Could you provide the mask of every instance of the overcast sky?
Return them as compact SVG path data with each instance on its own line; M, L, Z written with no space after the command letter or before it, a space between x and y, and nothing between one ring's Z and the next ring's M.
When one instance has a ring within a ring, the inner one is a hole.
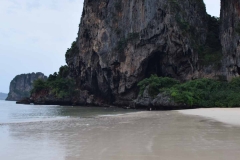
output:
M61 65L65 65L65 52L70 46L72 42L76 39L84 0L0 0L0 23L1 21L0 30L0 92L8 93L10 81L18 74L36 72L43 72L46 76L58 70ZM204 0L206 4L208 12L212 15L219 16L220 4L219 0Z

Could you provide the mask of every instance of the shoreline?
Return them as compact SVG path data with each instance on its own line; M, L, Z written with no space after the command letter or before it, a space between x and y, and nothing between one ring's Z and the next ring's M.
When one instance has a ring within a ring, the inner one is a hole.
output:
M140 111L136 112L112 115L101 115L89 118L80 118L70 117L66 119L59 120L35 122L27 123L11 124L0 126L0 138L2 145L0 156L4 159L26 159L26 155L32 159L40 160L49 158L63 160L93 159L106 160L130 160L134 159L143 160L193 160L209 159L214 160L224 159L235 160L235 157L240 157L240 137L239 139L240 128L236 127L226 127L220 124L207 121L202 117L195 116L191 117L174 111ZM15 154L11 154L12 149L16 151ZM27 144L27 147L21 147ZM224 152L221 150L227 150Z
M240 126L240 108L200 108L198 109L180 110L176 111L178 112L185 115L199 116L202 117L209 119L211 119L227 124L236 126Z

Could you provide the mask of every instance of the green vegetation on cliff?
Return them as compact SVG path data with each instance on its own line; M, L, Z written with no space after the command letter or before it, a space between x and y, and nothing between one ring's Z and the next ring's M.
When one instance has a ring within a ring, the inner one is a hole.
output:
M119 41L118 42L116 48L115 47L116 51L117 51L121 53L124 52L124 51L127 46L129 42L135 42L138 38L139 40L139 35L140 37L139 33L135 33L135 32L133 33L129 33L127 36L127 38L123 38ZM117 30L116 32L118 32Z
M18 75L14 77L10 84L10 88L7 99L5 100L14 101L18 101L25 98L30 96L30 91L32 90L33 86L33 82L38 79L42 79L40 80L44 81L48 78L42 73L39 72L35 73L31 73Z
M219 35L220 35L220 20L219 18L208 15L207 16L208 28L208 32L205 45L199 47L199 58L202 65L208 65L213 64L217 67L220 67L222 56L222 48Z
M34 80L33 88L31 92L31 94L37 93L43 91L51 91L49 92L53 94L58 98L63 98L68 97L74 94L75 90L75 81L69 78L68 77L69 73L69 69L66 65L61 67L60 68L58 73L51 74L47 80L48 81L44 81L40 79L35 81Z
M166 93L176 102L182 104L186 104L190 106L203 107L240 107L240 78L234 78L231 82L221 81L209 79L198 79L181 83L174 79L165 77L157 77L156 75L152 75L151 77L143 80L137 84L140 88L140 94L142 94L145 88L149 85L149 94L153 97L160 93Z
M200 45L196 43L199 39L199 35L196 34L196 27L192 25L186 17L187 17L187 13L181 5L175 0L171 0L170 2L170 6L172 13L175 17L175 19L178 25L183 32L191 33L191 39L196 50L198 50L199 56L199 60L201 65L206 66L212 65L216 67L217 68L221 68L222 51L221 47L222 48L220 40L220 24L221 26L220 18L216 17L206 14L206 7L203 1L201 0L195 0L191 2L196 3L197 3L202 13L202 14L205 18L207 32L205 44ZM237 32L240 31L239 29L236 29Z
M73 43L72 41L71 48L68 48L65 55L65 59L67 59L73 56L73 55L78 53L79 51L79 49L75 40Z

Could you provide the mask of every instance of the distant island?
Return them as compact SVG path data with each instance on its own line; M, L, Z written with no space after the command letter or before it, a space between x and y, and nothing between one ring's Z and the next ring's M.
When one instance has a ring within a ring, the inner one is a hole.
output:
M30 91L32 90L33 82L38 79L46 80L48 78L42 73L39 72L35 73L31 73L18 75L11 81L10 86L10 90L8 94L7 98L5 98L6 100L11 101L17 101L30 96Z
M5 93L0 92L0 100L5 100L7 98L7 94Z

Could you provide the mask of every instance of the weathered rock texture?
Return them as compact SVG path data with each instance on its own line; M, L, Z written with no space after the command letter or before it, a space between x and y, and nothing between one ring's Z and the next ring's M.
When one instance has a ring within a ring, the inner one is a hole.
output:
M10 90L8 94L8 96L6 100L13 101L17 101L30 96L30 92L33 86L33 82L38 79L42 79L46 80L47 78L43 73L37 72L39 73L33 73L17 75L11 82L10 85Z
M40 105L72 105L83 106L90 105L94 106L95 105L100 106L104 106L105 104L103 100L98 98L93 95L90 95L89 97L88 91L76 91L74 95L73 96L61 97L63 98L58 97L53 93L50 90L46 89L48 90L43 90L39 92L35 93L31 95L30 99L25 99L28 100L29 100L30 103L32 103ZM21 103L25 103L23 99L23 102L18 102Z
M185 104L183 104L175 103L173 99L168 94L164 92L160 93L155 97L153 97L149 94L148 89L150 87L146 87L142 95L139 95L137 99L135 101L134 99L134 104L135 108L147 108L150 110L167 110L178 109L182 109L193 108L192 106L188 106Z
M224 73L230 81L234 76L235 77L240 75L240 1L238 0L221 0L221 41L223 53L223 69Z
M132 100L136 98L138 94L136 84L141 80L153 74L161 76L168 76L176 78L180 80L189 80L198 77L199 70L198 63L198 46L204 45L207 33L206 14L205 6L202 0L150 0L152 1L142 0L85 0L84 7L77 40L76 45L78 49L73 49L68 54L66 60L68 65L71 69L72 76L76 79L81 90L85 90L91 95L102 98L105 102L120 105L129 105Z

